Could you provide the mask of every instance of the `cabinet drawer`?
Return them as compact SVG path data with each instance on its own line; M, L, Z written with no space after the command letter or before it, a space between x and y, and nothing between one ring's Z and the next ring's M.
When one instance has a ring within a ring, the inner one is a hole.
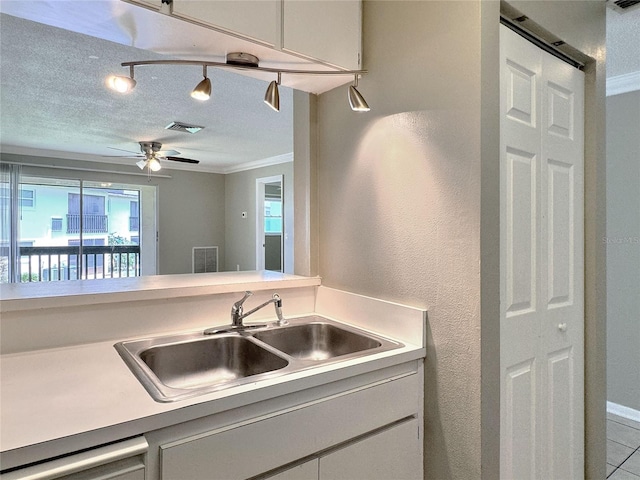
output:
M248 478L297 460L417 413L420 380L416 372L391 380L387 380L299 405L251 420L161 445L161 464L163 480L214 479L227 480Z
M422 478L422 457L420 448L418 420L413 418L372 435L321 457L319 464L319 480L418 480Z
M144 456L148 449L148 444L144 437L139 437L85 451L10 472L0 475L0 480L47 480L54 479L77 480L145 480L145 469Z

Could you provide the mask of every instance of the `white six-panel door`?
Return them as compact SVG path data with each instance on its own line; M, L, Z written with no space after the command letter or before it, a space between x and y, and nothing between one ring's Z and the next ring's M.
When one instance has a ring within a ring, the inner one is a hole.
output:
M584 73L540 49L507 28L501 25L501 277L501 477L507 479L584 479L584 398L583 220Z

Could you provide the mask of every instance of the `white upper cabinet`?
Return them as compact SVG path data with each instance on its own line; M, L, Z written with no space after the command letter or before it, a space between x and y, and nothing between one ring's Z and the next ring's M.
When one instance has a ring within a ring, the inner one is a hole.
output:
M281 0L218 0L214 1L208 0L172 0L172 15L179 17L257 41L273 47L279 47L280 31Z
M275 49L321 63L349 69L360 69L361 35L361 0L177 0L173 0L171 10L173 16L194 22L262 44ZM159 0L135 0L139 1L161 1Z
M125 2L130 3L148 8L155 10L161 10L162 6L162 0L124 0Z
M361 36L361 0L283 0L283 50L315 59L337 66L344 67L348 69L360 69Z

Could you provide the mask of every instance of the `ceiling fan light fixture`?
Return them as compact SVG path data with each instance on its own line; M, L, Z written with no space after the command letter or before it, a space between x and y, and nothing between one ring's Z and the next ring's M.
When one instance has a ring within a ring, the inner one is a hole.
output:
M191 97L200 101L204 101L209 99L211 95L212 88L210 79L207 77L206 66L203 66L203 75L204 79L198 83L198 84L191 93Z
M156 172L160 170L161 169L161 165L158 159L151 157L148 161L148 167L151 171Z
M266 104L275 111L279 112L280 108L279 97L279 91L278 86L281 80L281 75L282 74L278 73L278 79L271 82L270 83L266 91L264 99L265 104Z

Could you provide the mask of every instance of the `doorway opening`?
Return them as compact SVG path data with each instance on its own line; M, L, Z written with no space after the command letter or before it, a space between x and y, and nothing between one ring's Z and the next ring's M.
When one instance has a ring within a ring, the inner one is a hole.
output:
M257 202L256 209L256 270L266 270L284 272L284 213L283 174L269 177L257 178L256 183L256 198Z

